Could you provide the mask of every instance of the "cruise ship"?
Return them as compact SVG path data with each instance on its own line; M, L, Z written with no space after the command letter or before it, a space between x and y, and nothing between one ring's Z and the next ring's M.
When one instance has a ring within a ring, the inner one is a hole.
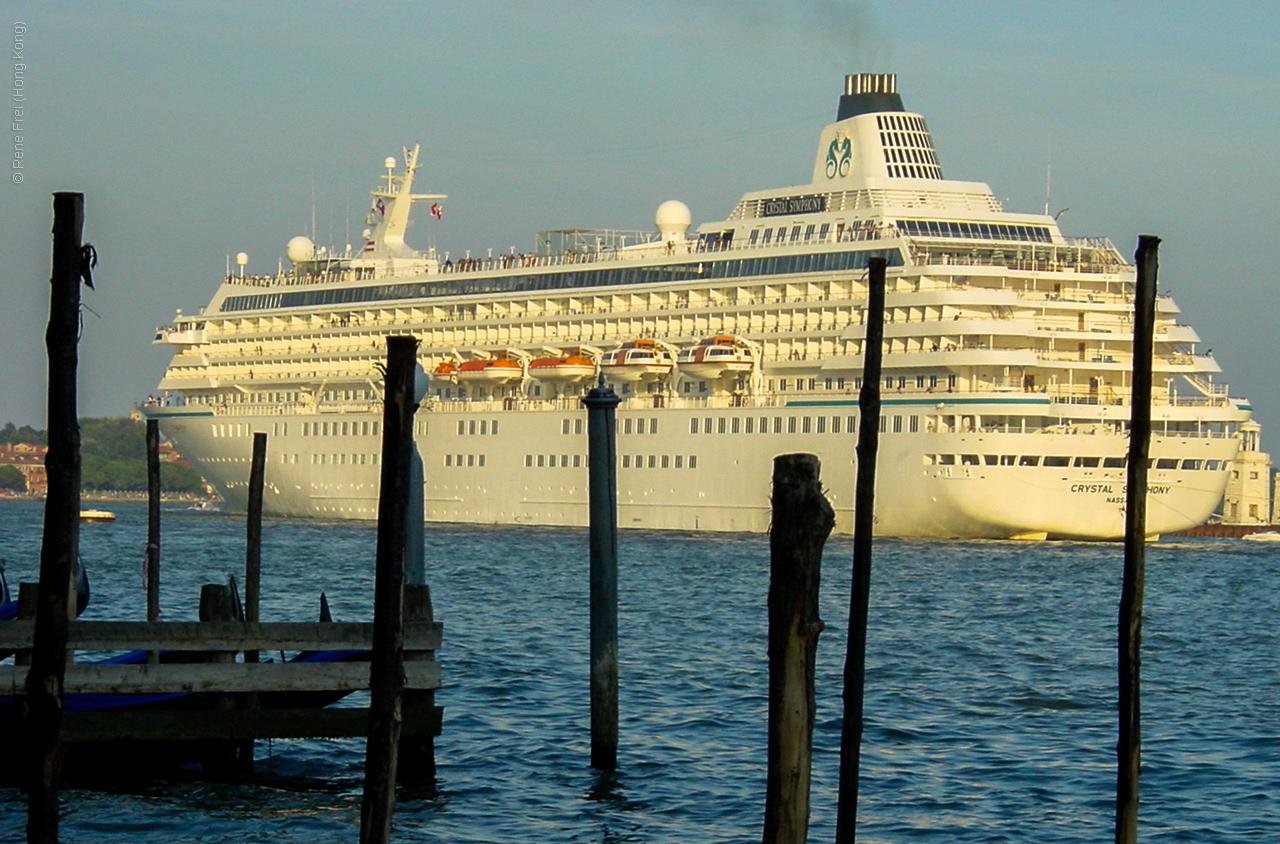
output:
M834 122L821 130L807 183L745 193L726 217L691 228L691 210L675 199L657 208L653 232L574 228L541 232L530 252L455 253L413 249L405 240L413 206L439 217L446 195L414 193L419 147L385 161L358 248L333 249L300 235L287 243L288 266L270 277L228 272L208 305L159 329L154 340L175 353L146 412L234 510L245 508L253 432L269 434L265 505L270 514L331 519L375 519L380 472L381 364L389 335L414 334L431 385L416 417L415 438L424 461L427 520L493 524L584 525L588 517L584 392L602 376L617 392L618 510L621 527L711 531L767 531L772 458L781 453L818 454L839 531L851 531L869 258L884 257L888 265L876 517L879 536L1113 540L1123 535L1135 269L1105 237L1066 237L1053 215L1007 212L985 183L945 179L925 118L905 109L892 73L847 76ZM1154 535L1204 523L1220 502L1250 405L1229 395L1216 362L1167 295L1157 307L1147 526Z

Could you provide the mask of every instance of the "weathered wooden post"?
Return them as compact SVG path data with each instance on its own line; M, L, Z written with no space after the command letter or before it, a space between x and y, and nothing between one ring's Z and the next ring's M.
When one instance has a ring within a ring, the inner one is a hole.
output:
M810 812L810 779L812 759L812 735L816 714L815 671L818 636L825 626L818 615L822 549L834 526L834 510L821 491L819 458L811 454L786 454L775 457L772 481L771 572L768 606L769 711L764 844L804 844L807 840Z
M582 400L588 415L590 599L590 648L591 766L603 770L616 769L618 744L617 551L616 409L621 400L600 375L598 386L591 389Z
M264 481L267 450L267 434L263 432L254 432L247 504L246 536L245 621L251 623L260 621L261 552ZM259 655L257 651L245 651L245 662L258 662Z
M1151 403L1154 330L1159 238L1151 235L1141 235L1137 247L1131 412L1127 475L1123 584L1118 616L1118 718L1116 822L1115 839L1118 844L1136 844L1138 837L1139 778L1141 761L1140 696L1141 635L1145 580L1146 507L1149 448L1151 429Z
M146 423L146 444L148 487L148 536L146 552L147 621L158 622L160 614L159 593L160 580L161 482L161 470L159 456L159 433L158 420L148 419ZM149 661L156 662L157 653L149 653Z
M59 777L64 678L67 659L68 621L74 610L73 579L78 553L81 468L80 439L77 415L77 379L81 280L91 284L89 274L91 247L81 243L84 214L83 193L55 192L50 312L46 335L48 358L48 450L45 463L48 479L31 668L26 681L27 738L31 763L28 791L27 841L54 844L58 841Z
M860 764L860 754L864 717L865 663L874 524L874 493L880 410L880 380L882 366L886 260L874 256L869 262L862 387L859 396L859 418L854 516L853 567L848 636L844 680L842 729L836 839L839 844L855 842Z
M405 683L403 636L406 536L414 414L417 405L414 399L414 377L418 340L410 336L387 337L388 351L384 390L383 449L379 504L369 733L366 754L366 774L362 805L360 844L384 844L389 841L395 802L395 788Z

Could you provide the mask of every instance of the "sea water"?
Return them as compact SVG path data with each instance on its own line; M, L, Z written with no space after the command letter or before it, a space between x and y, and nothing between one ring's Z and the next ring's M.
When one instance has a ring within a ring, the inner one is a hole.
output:
M437 618L445 624L439 703L445 710L436 783L400 792L393 840L411 842L749 842L761 838L765 778L767 695L766 624L769 554L766 536L626 531L619 537L620 743L617 772L604 774L589 767L588 534L580 529L428 525L428 570ZM863 842L1022 842L1074 844L1112 840L1116 761L1116 621L1123 551L1113 544L883 540L875 543L858 835ZM1143 842L1280 842L1280 547L1240 540L1174 540L1149 546L1142 674L1143 738L1140 827ZM363 769L362 741L299 740L260 743L255 779L215 783L182 772L143 782L62 791L64 842L321 842L357 840ZM376 527L367 523L267 520L263 531L263 620L313 620L322 590L340 621L371 618ZM810 841L833 841L851 552L848 537L830 539L824 560ZM244 569L244 520L175 509L164 514L161 601L166 619L195 618L200 585ZM95 591L87 619L143 619L146 506L121 503L116 522L81 526L81 547ZM0 529L11 582L35 579L42 517L38 503L0 503ZM22 841L26 797L17 789L0 789L0 841Z

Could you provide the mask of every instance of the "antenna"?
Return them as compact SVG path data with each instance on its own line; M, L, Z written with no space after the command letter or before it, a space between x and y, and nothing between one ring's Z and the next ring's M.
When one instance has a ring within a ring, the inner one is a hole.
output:
M1050 137L1048 145L1046 168L1046 189L1044 211L1045 216L1050 215L1051 172L1052 146L1052 138Z

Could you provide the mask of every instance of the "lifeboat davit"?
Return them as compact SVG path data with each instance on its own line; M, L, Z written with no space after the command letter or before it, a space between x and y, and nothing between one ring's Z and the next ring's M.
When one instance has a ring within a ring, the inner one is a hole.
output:
M697 346L681 350L677 360L681 372L696 378L711 379L722 377L743 375L750 372L754 365L754 353L747 343L740 338L728 335L719 335L702 340Z
M508 357L464 361L457 367L457 380L466 383L495 384L502 384L521 379L522 375L522 367L518 361Z
M596 368L594 361L575 350L568 355L537 358L529 363L528 371L530 376L542 381L553 381L574 382L587 380L595 376Z
M670 374L675 362L674 356L670 350L653 339L639 339L626 343L617 349L606 352L601 359L601 368L610 379L626 382L661 379Z

